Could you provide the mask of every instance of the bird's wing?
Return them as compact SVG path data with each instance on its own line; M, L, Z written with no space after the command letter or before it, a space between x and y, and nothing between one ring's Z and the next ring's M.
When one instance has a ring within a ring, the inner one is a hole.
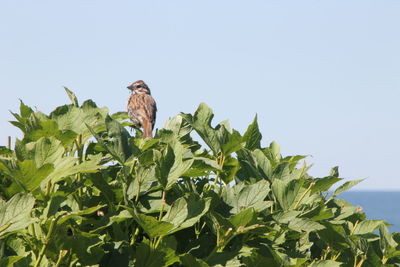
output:
M151 95L145 94L147 95L143 95L143 101L144 105L143 105L146 118L151 122L152 128L153 130L156 119L157 106L155 101Z
M141 124L143 124L143 120L146 120L150 122L153 128L155 123L156 117L156 112L157 110L156 103L151 95L145 94L141 95L132 95L129 100L128 105L128 111L129 115L133 121L132 117L138 118L136 119L139 120Z

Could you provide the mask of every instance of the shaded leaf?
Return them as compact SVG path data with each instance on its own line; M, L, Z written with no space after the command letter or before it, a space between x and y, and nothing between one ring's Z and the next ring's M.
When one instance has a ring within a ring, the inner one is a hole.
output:
M250 209L243 210L240 212L232 216L229 220L235 228L237 228L241 226L244 227L246 226L256 218L256 214L254 209L252 208L248 208Z
M321 230L325 228L324 226L314 221L308 219L302 218L294 218L289 221L288 227L296 231L303 231L308 232Z
M254 118L253 122L248 127L243 137L243 141L245 141L245 147L250 150L259 149L261 148L261 142L262 136L260 132L257 120L257 114Z
M151 238L160 237L167 235L171 230L175 227L174 224L164 221L159 221L154 218L153 217L142 214L138 214L136 211L132 214L136 221L144 230Z
M278 202L284 211L288 210L294 207L295 203L295 201L298 195L304 181L301 179L297 180L285 181L279 179L275 179L272 184L271 188Z

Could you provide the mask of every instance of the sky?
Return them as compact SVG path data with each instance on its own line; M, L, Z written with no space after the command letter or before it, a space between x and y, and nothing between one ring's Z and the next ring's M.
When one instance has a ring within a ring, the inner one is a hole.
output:
M365 179L355 190L400 190L399 158L400 142L400 33L400 0L358 0L248 1L230 0L210 1L156 0L142 1L123 0L117 1L87 0L53 1L1 0L0 8L0 145L7 145L7 136L20 137L20 132L8 122L13 119L9 111L18 111L19 99L43 112L50 113L56 107L70 102L62 86L74 91L80 101L92 99L100 106L108 106L111 113L125 110L129 92L125 87L134 81L142 78L150 87L158 106L156 127L161 128L167 119L181 112L193 113L201 102L207 103L215 111L214 124L228 118L232 127L243 133L257 113L263 138L263 146L275 141L281 146L283 155L308 155L307 164L314 164L309 173L317 178L327 176L331 167L339 166L340 176L349 179Z

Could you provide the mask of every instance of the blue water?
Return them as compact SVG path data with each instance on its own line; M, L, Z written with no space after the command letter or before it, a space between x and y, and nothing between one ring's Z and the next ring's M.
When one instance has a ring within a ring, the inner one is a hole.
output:
M400 192L390 191L353 191L349 192L344 192L337 197L347 201L351 203L355 206L361 206L366 214L368 219L384 220L389 223L394 225L389 226L390 232L400 232Z

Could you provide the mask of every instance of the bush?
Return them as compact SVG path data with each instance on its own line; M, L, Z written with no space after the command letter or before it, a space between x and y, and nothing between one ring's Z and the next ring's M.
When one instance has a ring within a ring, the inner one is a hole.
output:
M366 215L346 201L336 198L339 194L357 184L360 180L346 182L329 194L330 187L341 180L337 168L333 168L327 177L315 178L306 174L309 168L303 160L305 156L281 156L279 147L274 141L267 147L261 147L261 138L256 117L243 135L229 127L227 122L220 123L215 128L210 125L214 114L208 106L202 103L194 114L181 114L167 121L164 128L157 132L154 139L142 139L140 130L133 138L125 128L129 123L125 112L108 115L108 108L99 108L89 99L80 106L74 94L66 88L72 104L58 107L48 115L33 110L21 101L19 114L12 113L17 121L10 122L23 132L23 139L16 141L14 150L2 146L0 151L0 266L84 266L88 265L113 266L294 266L400 266L399 234L390 234L384 221L366 219ZM200 143L191 139L193 130L201 137Z

